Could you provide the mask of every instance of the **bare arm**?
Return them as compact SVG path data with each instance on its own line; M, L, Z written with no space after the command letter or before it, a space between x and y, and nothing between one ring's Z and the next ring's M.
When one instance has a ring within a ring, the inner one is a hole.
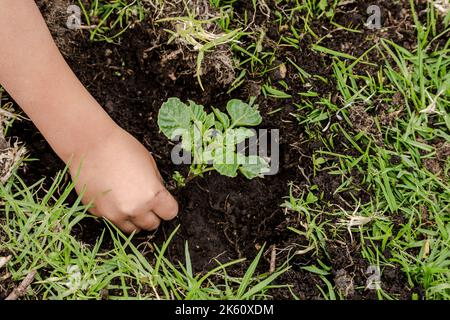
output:
M38 9L32 0L1 0L0 5L0 40L3 45L0 51L0 82L13 97L33 121L60 157L66 162L75 153L82 152L92 144L96 143L96 136L105 136L115 129L115 124L86 90L70 69L58 50Z
M0 82L33 121L55 151L65 163L70 163L71 171L74 176L82 162L82 170L77 182L77 190L80 191L87 186L84 202L95 201L94 213L109 219L128 232L143 229L155 229L159 224L160 218L171 219L176 215L178 209L176 202L164 187L153 159L141 144L117 126L80 82L71 70L58 50L36 5L33 0L0 0Z

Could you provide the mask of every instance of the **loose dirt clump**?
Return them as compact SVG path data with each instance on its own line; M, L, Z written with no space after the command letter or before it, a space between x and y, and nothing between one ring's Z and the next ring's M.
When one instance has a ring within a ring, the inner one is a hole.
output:
M377 105L377 111L379 115L380 125L387 126L391 127L400 116L401 118L404 108L404 99L402 93L398 92L393 96L391 104L386 103L388 102L380 101Z
M366 112L365 108L361 105L355 105L350 108L349 113L349 117L353 127L356 131L363 132L370 135L374 137L375 141L381 145L382 138L381 133L376 126L374 118Z
M336 273L335 277L334 278L334 282L336 286L336 289L346 298L353 296L355 291L354 287L353 278L347 273L345 269L339 269Z
M352 124L357 131L363 131L367 133L372 133L375 129L375 124L374 120L365 110L363 106L359 105L355 106L350 108L350 119L352 123Z
M440 161L445 163L450 157L450 143L446 142L442 142L436 145L436 158Z
M426 168L431 172L434 174L439 175L442 171L442 170L441 166L438 160L434 159L423 159L423 163Z
M448 170L446 173L446 166L448 166L448 160L450 157L450 144L446 142L439 142L433 145L435 149L436 154L435 158L426 158L422 160L424 165L429 171L438 176L445 178L443 175L447 174L448 177Z

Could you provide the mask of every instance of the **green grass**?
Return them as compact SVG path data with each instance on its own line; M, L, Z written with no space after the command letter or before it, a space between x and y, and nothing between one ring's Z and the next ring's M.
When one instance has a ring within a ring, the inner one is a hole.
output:
M82 10L83 24L89 31L91 41L99 41L114 42L135 23L143 20L145 12L141 0L91 0L93 1L78 0L78 4Z
M218 47L234 42L236 37L241 33L241 29L236 29L229 32L213 33L206 30L205 27L210 25L223 18L224 17L218 16L210 19L204 20L199 19L190 11L188 6L186 6L187 16L181 17L169 17L157 20L156 23L171 22L176 25L175 30L165 29L171 36L167 44L169 44L176 40L186 45L189 49L197 51L196 74L199 85L204 90L203 84L201 80L202 66L206 54Z
M313 47L318 51L333 57L334 76L343 104L340 108L327 97L320 97L318 110L310 101L298 106L301 113L298 117L300 123L306 126L310 139L321 139L324 146L313 158L314 168L339 177L342 183L334 193L357 192L363 188L371 195L368 202L360 204L360 199L354 197L354 202L348 204L353 210L324 206L310 190L308 196L289 200L289 208L307 218L314 215L314 220L307 223L309 233L301 232L316 249L320 234L326 234L324 225L331 220L330 216L341 215L343 224L336 229L345 227L358 236L362 254L369 264L381 267L399 266L406 276L411 288L418 286L425 290L425 299L450 299L450 263L450 187L449 180L450 158L439 158L439 148L450 147L450 119L448 113L450 109L450 76L448 72L450 64L450 40L445 36L450 30L437 34L435 15L429 14L426 24L422 25L415 17L417 32L417 47L410 51L386 39L370 49L378 51L385 62L374 73L356 74L352 71L359 64L370 65L370 61L366 60L367 52L360 59L322 47ZM354 126L350 118L355 106L362 108L372 120L371 126L362 130ZM383 123L379 116L372 117L370 112L383 104L392 116L391 124ZM345 137L344 146L348 153L335 152L335 138L339 135ZM434 172L425 164L431 161L439 164L439 172ZM379 299L391 298L381 288L378 292ZM362 174L362 184L354 181L354 173ZM401 216L405 222L397 223L393 217ZM437 45L438 40L444 40L444 44ZM429 12L435 11L429 6ZM313 223L321 220L321 224Z
M4 201L1 213L1 232L3 241L0 245L0 252L4 255L8 254L13 256L7 267L13 281L20 281L32 270L37 272L36 279L25 298L36 299L100 299L107 291L109 299L263 299L269 298L273 281L288 269L286 265L272 273L261 274L256 272L264 248L262 248L242 278L227 276L228 268L235 265L245 266L245 258L223 264L217 262L217 267L205 273L194 273L187 243L185 250L185 262L179 263L167 260L165 254L177 228L161 246L149 243L143 243L137 247L130 241L133 237L124 235L111 224L105 229L94 244L87 244L78 239L73 229L82 219L86 224L93 218L86 213L88 208L80 204L80 198L70 206L66 204L68 196L75 185L64 186L65 172L61 172L41 199L36 195L42 191L42 181L32 186L26 186L21 179L16 176L5 185L0 187L0 198ZM110 237L112 245L105 245L104 237Z

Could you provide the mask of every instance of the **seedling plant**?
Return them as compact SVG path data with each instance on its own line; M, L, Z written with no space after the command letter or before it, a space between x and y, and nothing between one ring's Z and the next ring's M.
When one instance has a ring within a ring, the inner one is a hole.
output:
M171 98L161 106L158 117L158 124L161 131L166 137L173 140L181 136L181 150L192 154L189 174L185 182L180 173L175 173L174 178L178 185L182 185L196 177L210 171L216 171L223 176L236 177L239 172L248 179L261 177L270 170L268 160L255 154L245 155L241 149L247 139L255 137L256 132L248 128L257 126L262 122L262 118L253 99L248 103L235 99L229 101L226 107L227 114L216 108L212 108L213 112L207 113L203 106L191 101L187 105L177 98Z

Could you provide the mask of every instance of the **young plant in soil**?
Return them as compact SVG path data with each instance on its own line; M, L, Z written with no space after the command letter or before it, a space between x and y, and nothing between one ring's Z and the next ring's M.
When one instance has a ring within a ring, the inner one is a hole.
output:
M207 113L203 106L191 101L187 105L177 98L170 98L160 108L158 118L158 125L162 133L172 141L181 136L181 150L190 153L191 162L188 177L184 178L180 173L176 172L173 177L179 186L183 186L194 178L210 171L216 171L223 176L236 177L239 172L248 179L260 177L269 170L269 165L267 160L257 155L245 155L237 150L247 139L256 136L255 131L248 128L258 125L263 121L253 99L248 103L235 99L229 101L226 108L227 113L222 112L216 108L212 108L213 112Z

